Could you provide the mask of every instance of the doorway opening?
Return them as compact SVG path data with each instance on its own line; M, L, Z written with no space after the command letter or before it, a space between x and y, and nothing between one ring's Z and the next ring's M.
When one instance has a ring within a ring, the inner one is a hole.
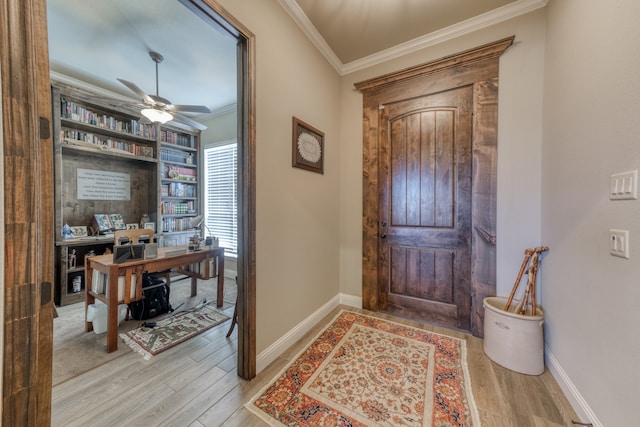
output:
M134 6L146 9L147 16L168 12L163 9L181 7L189 15L212 30L206 37L193 36L180 43L171 33L177 22L174 15L165 22L173 22L171 28L161 27L158 32L172 40L145 37L145 25L149 25L150 19L135 20L128 8L133 7L133 3L116 0L100 2L100 10L107 12L94 11L93 15L83 17L88 25L99 23L96 28L102 32L111 19L124 18L116 25L119 37L128 34L138 37L128 44L141 51L143 57L150 51L162 51L165 57L164 63L160 68L160 85L163 96L170 88L172 83L163 82L163 73L171 59L167 49L176 49L194 57L198 65L183 72L186 77L192 72L206 75L210 79L214 79L220 70L210 66L204 60L212 48L212 40L222 38L230 44L233 52L233 72L235 79L233 91L236 112L234 137L237 141L236 238L238 301L238 375L248 380L255 376L255 273L255 201L254 92L254 35L213 0L191 0L167 1L162 4L152 0L152 7L145 7L136 2ZM68 14L75 21L76 41L85 45L87 39L79 35L80 9L76 3L65 0L48 0L47 7L52 17ZM114 60L110 55L118 41L115 36L109 40L93 39L92 49L102 51L105 62L102 68L119 67L123 69L131 65L131 59ZM79 73L72 81L85 81L88 87L104 86L105 79L91 75L85 66L92 62L86 56L76 55L84 64L78 64ZM74 64L68 62L64 64L51 64L52 80L74 70ZM193 85L193 81L187 77L177 84L183 87ZM112 90L109 86L121 75L114 75L106 81L106 90ZM73 39L66 39L64 50L72 50ZM197 25L189 21L182 30L189 31ZM195 103L187 100L171 99L178 104ZM50 52L58 48L50 37ZM49 31L56 28L57 22L50 20ZM207 50L198 50L195 42L205 45ZM166 43L166 50L156 44ZM211 93L213 99L223 95ZM200 86L195 89L206 93ZM226 104L220 108L229 108ZM127 80L140 81L133 78Z

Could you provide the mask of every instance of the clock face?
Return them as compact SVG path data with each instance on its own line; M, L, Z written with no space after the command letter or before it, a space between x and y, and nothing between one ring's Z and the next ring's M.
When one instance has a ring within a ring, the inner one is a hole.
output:
M315 136L307 132L302 131L297 140L297 145L298 151L301 157L306 161L312 163L317 163L321 160L322 150L320 142Z

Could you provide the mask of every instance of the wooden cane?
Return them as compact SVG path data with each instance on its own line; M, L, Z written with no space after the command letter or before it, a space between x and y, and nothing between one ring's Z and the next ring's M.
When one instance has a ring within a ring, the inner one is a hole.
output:
M537 306L536 297L537 273L539 266L539 256L541 253L549 250L548 246L540 246L535 249L537 254L535 262L535 268L534 272L532 288L533 288L532 295L532 315L535 316L537 311L536 304Z
M528 278L527 283L524 294L522 298L516 307L515 312L519 314L525 315L530 298L535 301L535 297L532 296L535 291L535 286L537 266L539 253L535 251L531 258L529 267L527 271Z
M531 249L526 249L524 252L525 256L514 285L510 295L506 304L503 311L509 311L512 302L514 298L515 294L528 263L530 258L535 251Z

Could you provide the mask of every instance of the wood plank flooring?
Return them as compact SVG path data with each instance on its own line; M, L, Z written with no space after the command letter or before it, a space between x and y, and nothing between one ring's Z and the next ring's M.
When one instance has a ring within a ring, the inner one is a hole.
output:
M243 405L274 377L338 312L342 307L338 307L304 337L250 382L240 379L236 374L237 327L230 338L224 337L229 327L229 321L147 361L135 353L129 353L54 387L53 392L52 426L84 426L186 426L193 427L216 426L265 426L265 422L245 409ZM578 419L556 382L548 371L539 376L528 376L510 371L494 363L483 354L482 340L463 333L437 327L420 325L430 330L467 340L468 362L474 396L484 427L547 427L572 426L571 420ZM417 323L379 314L375 315L415 326Z

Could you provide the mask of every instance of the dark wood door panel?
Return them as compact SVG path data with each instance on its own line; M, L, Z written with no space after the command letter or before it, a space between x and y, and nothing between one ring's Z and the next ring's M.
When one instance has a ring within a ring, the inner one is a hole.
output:
M483 335L483 298L495 294L496 191L498 83L499 57L513 43L515 36L507 38L425 63L356 83L355 87L363 93L363 211L362 295L363 308L374 310L388 310L392 306L409 313L413 303L410 296L399 297L384 291L383 276L388 275L389 255L382 248L387 244L403 246L386 234L391 218L379 206L389 206L391 194L383 180L391 168L389 145L384 143L392 131L385 127L390 109L407 100L417 100L426 95L439 93L462 87L471 87L473 91L473 125L469 131L473 146L472 152L461 153L461 158L471 158L473 178L465 182L454 182L457 191L469 192L473 200L471 207L471 223L455 224L455 228L467 230L456 240L465 241L470 245L471 271L470 276L459 278L467 289L471 307L470 313L461 315L449 313L447 305L432 300L433 307L426 314L414 309L413 314L429 321L458 317L470 317L470 324L459 326L478 336ZM435 224L435 213L429 210L435 201L421 193L424 204L420 209L420 224L417 220L417 210L407 208L404 222L397 221L407 225L390 234L410 238L416 226ZM435 152L421 150L422 166L435 161ZM430 168L421 167L421 191L433 185L427 182L431 175L423 173ZM432 227L432 231L439 233L453 242L457 239L444 233L451 227ZM438 107L442 109L446 104L432 105L426 104L416 106L416 110ZM408 198L414 198L416 190L407 185ZM417 140L409 140L408 147L417 147ZM408 154L414 158L417 151L412 148ZM422 239L414 239L413 244L422 245ZM415 164L408 163L407 170L415 169ZM457 213L452 220L458 221ZM406 302L400 303L395 299L401 299ZM398 118L403 114L394 114Z
M457 309L456 305L450 304L440 303L436 301L422 301L419 299L396 294L391 294L388 298L388 306L385 311L396 316L413 319L418 319L421 321L442 325L455 328L459 328L459 320L460 314Z
M391 221L393 225L452 227L454 223L454 177L449 173L454 167L455 155L450 144L441 142L452 140L456 110L439 108L418 111L390 120L391 140L395 142L391 147L391 157L390 172L392 185L391 190ZM411 203L419 199L420 203Z
M401 294L411 297L433 300L448 303L454 303L454 275L455 250L443 250L428 248L421 249L400 247L390 247L390 260L391 270L389 276L389 294Z
M421 97L385 106L380 115L381 131L380 160L382 165L379 176L381 196L379 208L382 230L379 248L380 290L381 309L422 320L437 318L447 325L458 327L469 327L470 284L471 146L471 109L473 93L469 86L445 92Z

